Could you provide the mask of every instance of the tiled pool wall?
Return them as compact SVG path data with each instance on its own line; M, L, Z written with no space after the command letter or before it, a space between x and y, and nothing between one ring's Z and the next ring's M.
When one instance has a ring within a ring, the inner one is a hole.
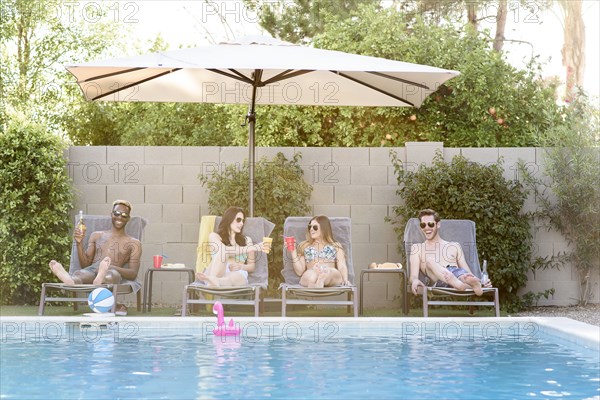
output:
M507 339L517 341L528 341L546 338L574 348L589 348L598 354L600 350L600 328L567 318L518 317L514 318L308 318L265 318L235 317L235 325L241 329L241 338L233 340L253 341L280 338L292 341L303 340L332 341L351 336L396 336L405 340L446 341L469 340L490 340ZM94 318L84 317L0 317L1 343L19 340L50 342L68 340L82 340L91 341L108 338L120 341L135 340L144 337L183 335L197 335L202 341L214 337L212 330L217 326L215 317L120 317Z

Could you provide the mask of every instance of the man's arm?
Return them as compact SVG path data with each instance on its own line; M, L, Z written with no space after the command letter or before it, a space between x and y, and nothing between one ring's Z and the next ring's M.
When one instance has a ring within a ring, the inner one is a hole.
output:
M463 252L461 246L457 242L457 246L459 250L459 252L457 255L457 262L458 266L464 269L468 272L474 275L470 269ZM488 278L487 282L483 283L483 287L487 288L492 287L492 284L490 279Z
M142 251L142 246L140 241L133 238L125 244L123 249L125 253L124 259L128 259L129 268L118 267L112 264L109 268L118 271L123 279L131 280L135 280L139 271L140 266L140 262Z
M457 261L457 266L464 269L465 270L469 273L473 274L468 264L464 255L464 253L460 244L455 242L456 243L451 243L456 247L457 251L456 259Z
M74 232L74 236L76 243L77 254L81 268L85 268L91 265L94 259L96 248L96 242L102 233L100 232L93 232L90 237L87 249L84 249L83 244L83 239L84 235L77 227Z
M411 289L416 296L419 285L420 286L426 286L419 280L420 264L421 264L420 255L421 251L420 244L412 244L410 254L409 256L410 274L409 280L411 284Z

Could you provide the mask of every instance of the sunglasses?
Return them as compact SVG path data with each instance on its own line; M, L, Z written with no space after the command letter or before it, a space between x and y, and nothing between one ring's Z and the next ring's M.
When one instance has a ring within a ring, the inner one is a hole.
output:
M117 211L116 210L112 212L113 216L117 217L121 217L125 219L128 219L130 216L130 214L126 212L123 212Z
M314 231L318 231L319 227L318 225L313 225L309 224L308 227L309 232L311 229L311 227Z
M242 222L244 222L244 218L238 217L234 220L238 223Z
M431 222L425 223L426 222L421 222L420 225L421 229L423 229L427 226L429 226L431 228L435 227L436 223L435 222Z

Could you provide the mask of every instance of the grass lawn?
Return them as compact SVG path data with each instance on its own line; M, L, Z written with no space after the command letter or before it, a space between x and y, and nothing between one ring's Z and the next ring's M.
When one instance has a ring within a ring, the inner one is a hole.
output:
M346 307L335 307L315 309L315 307L303 306L288 306L288 317L342 317L351 316L351 313L347 312ZM429 311L430 317L493 317L494 313L491 307L476 308L475 313L471 316L467 309L461 309L456 307L448 308L438 308L430 307ZM364 310L364 317L422 317L422 311L419 307L411 309L408 315L404 315L399 309L383 308L374 309L370 308ZM181 310L177 307L153 307L150 313L139 312L134 305L128 309L128 316L147 317L175 317ZM76 312L71 306L52 306L46 305L44 316L75 316L92 311L86 306L81 304ZM0 316L37 316L38 306L0 306ZM226 307L226 315L237 316L253 316L253 308L247 307ZM265 317L281 317L281 309L272 306L260 314ZM214 316L207 310L195 315L206 316Z

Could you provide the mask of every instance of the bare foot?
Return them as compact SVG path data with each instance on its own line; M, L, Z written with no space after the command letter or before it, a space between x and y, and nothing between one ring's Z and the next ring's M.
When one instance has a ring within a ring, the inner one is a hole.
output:
M219 287L220 286L218 280L215 279L217 278L214 278L201 272L196 273L197 280L198 279L209 283L209 286Z
M316 288L323 288L325 283L325 281L329 273L329 269L327 268L321 269L323 268L318 268L318 277L316 282L315 285Z
M467 275L469 276L465 276L464 281L467 284L472 288L477 296L481 296L483 293L482 287L481 283L479 279L472 275Z
M92 284L97 285L104 283L104 280L109 268L111 261L110 257L106 256L100 263L97 275L94 280Z
M73 285L75 283L71 276L69 274L64 268L61 264L54 260L50 260L49 266L53 274L62 282L69 285Z

